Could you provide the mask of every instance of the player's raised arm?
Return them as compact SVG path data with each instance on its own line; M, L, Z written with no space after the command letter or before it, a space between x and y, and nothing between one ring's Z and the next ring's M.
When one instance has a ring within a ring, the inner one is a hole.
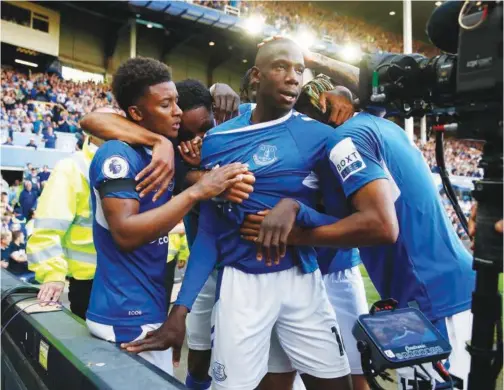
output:
M242 180L242 175L247 171L247 167L238 163L216 169L203 176L201 180L159 208L140 213L138 200L134 187L134 183L130 180L120 181L114 180L103 182L98 188L102 202L104 215L116 244L124 251L131 251L157 238L162 234L167 234L189 211L197 202L217 196L229 187Z
M145 145L153 148L153 154L152 159L149 165L139 172L135 180L139 181L137 188L144 196L153 191L158 190L154 198L157 199L166 191L174 175L175 170L173 145L171 141L159 134L149 131L111 109L107 108L100 108L88 114L81 120L80 125L83 129L94 136L103 140L119 140L132 145Z

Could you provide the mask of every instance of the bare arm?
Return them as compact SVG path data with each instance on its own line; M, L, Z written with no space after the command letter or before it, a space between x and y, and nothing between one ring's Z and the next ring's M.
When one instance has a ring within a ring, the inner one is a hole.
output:
M120 115L108 112L99 112L98 110L88 114L81 120L80 125L83 129L95 136L103 140L120 140L130 144L144 145L152 147L161 142L162 136L149 131Z
M264 257L268 266L273 261L277 264L286 252L287 245L340 247L344 248L361 247L395 243L400 232L388 180L379 179L369 183L354 194L352 202L356 212L340 220L318 212L291 199L283 199L266 215L248 215L240 231L244 239L257 243L257 257L260 261ZM305 226L319 226L312 229L306 228L295 228L296 219Z
M323 226L313 229L303 229L302 233L295 235L296 245L305 245L339 247L360 247L395 243L399 233L399 228L393 200L388 180L380 179L363 186L352 198L352 204L356 210L353 214L330 225Z
M139 181L137 189L144 196L153 191L158 190L153 199L157 200L168 188L175 172L174 161L174 151L172 143L167 138L149 131L120 115L111 113L109 109L100 109L86 115L80 122L82 128L96 137L105 140L120 140L129 144L151 146L153 149L153 156L150 164L137 175L136 180Z
M359 89L359 68L355 66L330 58L318 53L311 52L305 56L305 62L307 67L313 69L318 73L322 73L328 76L335 81L335 82L348 88L356 95L358 95Z
M246 167L241 164L231 164L211 171L207 174L196 184L184 191L162 206L139 214L139 203L136 199L102 198L102 203L104 214L115 242L124 251L132 251L141 246L156 239L163 234L167 234L197 202L217 196L232 185L242 180Z

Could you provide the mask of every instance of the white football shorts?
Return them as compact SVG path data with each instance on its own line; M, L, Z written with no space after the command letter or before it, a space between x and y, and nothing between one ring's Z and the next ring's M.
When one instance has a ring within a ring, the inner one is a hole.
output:
M338 378L350 374L350 368L334 311L327 296L322 276L319 270L309 274L304 274L296 267L279 272L263 274L249 274L231 267L225 267L219 274L217 286L218 298L214 308L212 322L212 362L211 371L215 389L255 389L268 371L268 359L273 328L275 328L279 343L290 361L294 370L321 378Z
M336 314L338 323L340 327L342 336L349 361L352 375L362 375L361 357L357 347L357 342L352 333L352 330L357 320L360 315L369 313L364 284L359 267L355 267L337 272L324 275L324 280L328 297L331 304Z
M162 351L154 351L140 352L138 355L167 373L173 376L172 348ZM86 323L91 334L96 337L112 343L116 343L116 337L113 326L101 324L87 319ZM141 334L135 339L130 341L142 340L148 332L155 330L161 326L161 322L156 324L151 324L141 325Z

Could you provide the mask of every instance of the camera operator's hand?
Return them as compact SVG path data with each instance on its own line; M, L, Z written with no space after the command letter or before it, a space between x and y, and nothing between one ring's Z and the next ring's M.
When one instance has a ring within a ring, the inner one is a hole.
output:
M469 236L473 242L471 248L472 249L474 249L474 240L476 233L476 222L477 210L478 206L476 202L472 207L471 210L471 214L468 223ZM496 232L503 234L504 228L504 223L503 218L495 223L495 228Z
M157 329L148 333L144 339L135 341L128 343L122 343L121 348L133 353L138 353L148 351L154 351L165 350L169 348L173 348L173 365L178 368L181 355L181 351L184 340L186 327L185 326L185 322L188 311L187 307L175 305L170 312L165 322Z

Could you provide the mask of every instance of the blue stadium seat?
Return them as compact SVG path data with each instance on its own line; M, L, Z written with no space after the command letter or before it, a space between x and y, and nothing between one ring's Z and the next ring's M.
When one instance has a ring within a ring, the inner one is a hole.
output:
M205 11L202 7L197 6L187 3L187 12L181 15L182 18L194 21L198 20L204 15Z

